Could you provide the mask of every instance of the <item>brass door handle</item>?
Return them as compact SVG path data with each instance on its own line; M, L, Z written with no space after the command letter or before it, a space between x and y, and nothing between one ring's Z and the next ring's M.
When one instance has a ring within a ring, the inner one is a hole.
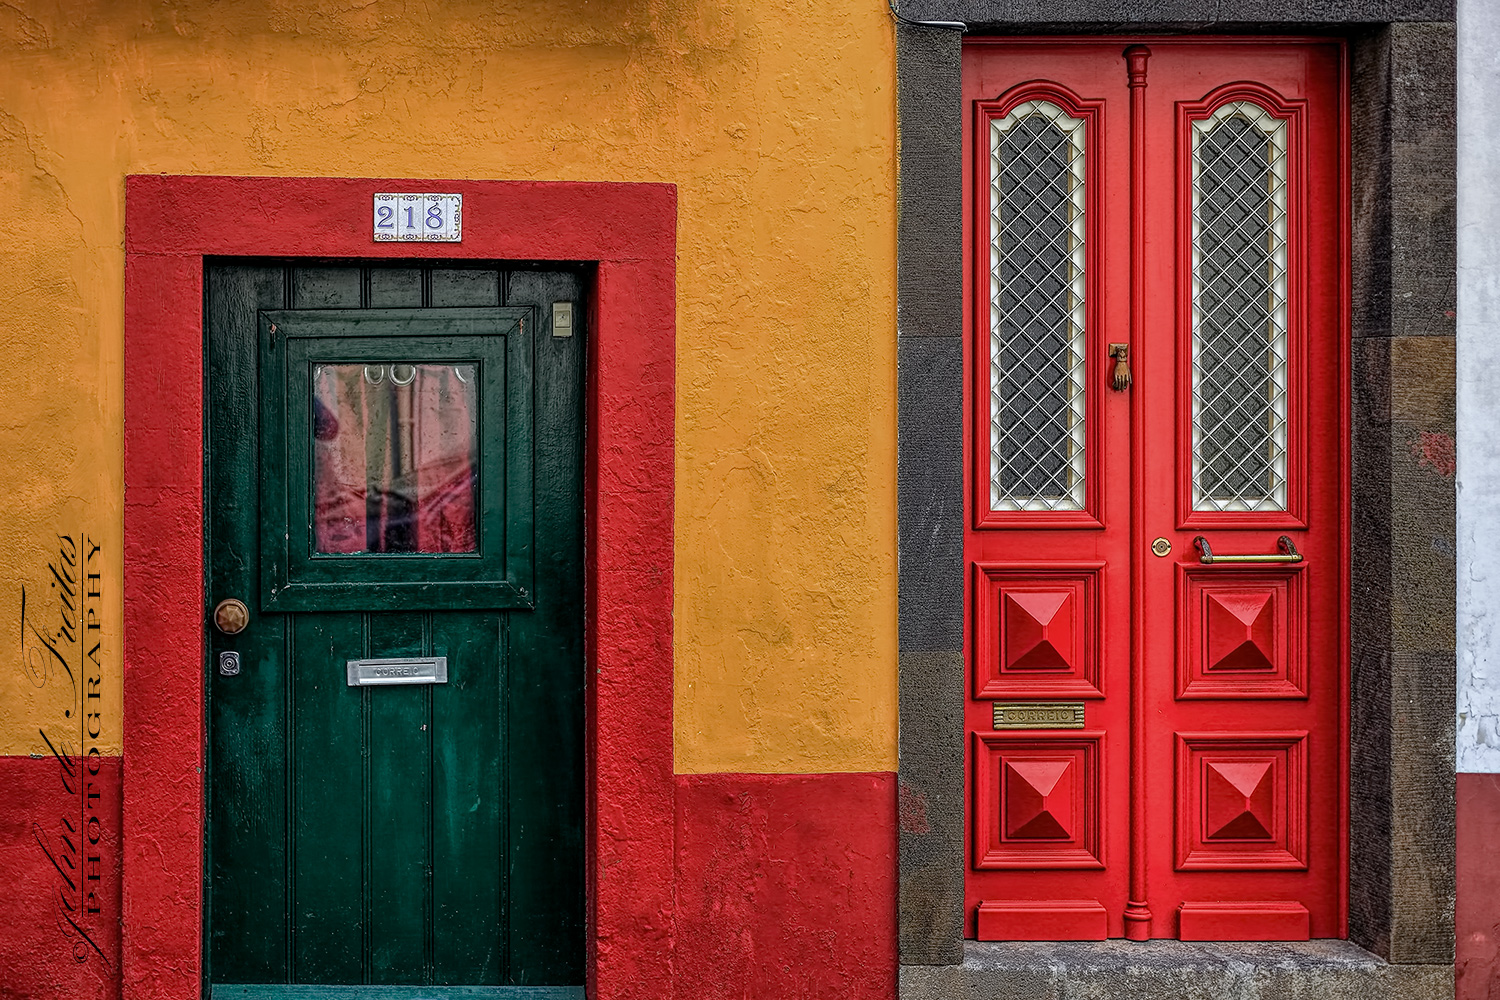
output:
M1278 554L1215 554L1206 538L1200 534L1193 539L1193 544L1200 554L1200 563L1205 565L1219 563L1301 563L1305 558L1298 552L1289 536L1283 535L1278 538Z

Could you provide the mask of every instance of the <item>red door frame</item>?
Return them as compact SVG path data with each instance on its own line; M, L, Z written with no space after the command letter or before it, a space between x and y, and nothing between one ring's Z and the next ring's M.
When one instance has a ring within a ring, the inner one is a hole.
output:
M670 978L669 951L673 933L672 625L676 191L672 185L142 175L127 177L124 360L124 707L122 996L130 1000L185 1000L203 991L204 768L206 747L203 453L203 258L213 256L341 258L505 259L597 262L590 324L586 455L587 839L590 997L652 998ZM375 243L370 236L372 194L400 190L459 192L465 199L463 243Z

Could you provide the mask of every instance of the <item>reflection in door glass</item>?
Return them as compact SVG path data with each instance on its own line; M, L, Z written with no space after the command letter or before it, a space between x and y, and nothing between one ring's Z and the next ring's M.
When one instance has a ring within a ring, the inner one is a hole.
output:
M313 374L312 426L315 551L323 553L396 552L477 552L477 364L394 363L316 365Z

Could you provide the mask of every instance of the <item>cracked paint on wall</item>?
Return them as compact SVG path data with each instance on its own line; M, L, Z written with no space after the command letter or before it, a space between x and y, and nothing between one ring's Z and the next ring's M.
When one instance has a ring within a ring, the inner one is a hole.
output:
M1500 561L1500 436L1494 432L1495 415L1500 412L1500 195L1492 181L1500 162L1500 102L1492 55L1500 41L1500 14L1483 4L1460 4L1458 39L1458 203L1457 414L1459 429L1456 451L1457 499L1457 771L1500 774Z

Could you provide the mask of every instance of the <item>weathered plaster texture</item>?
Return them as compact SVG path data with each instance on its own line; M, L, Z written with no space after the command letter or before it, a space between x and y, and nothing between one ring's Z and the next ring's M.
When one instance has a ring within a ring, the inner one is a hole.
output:
M889 822L858 818L891 815L895 780L887 773L816 775L680 775L676 795L676 868L674 984L655 995L683 1000L824 1000L891 1000L896 990L895 835Z
M1455 980L1457 1000L1493 1000L1500 995L1500 865L1495 864L1500 827L1500 773L1460 773L1457 777L1457 855L1461 878L1458 885L1455 920L1456 928Z
M0 7L0 237L4 246L0 441L12 502L0 528L0 616L15 622L20 583L55 531L85 518L105 533L113 602L120 593L123 176L132 173L659 181L678 185L675 680L675 764L680 771L883 771L896 766L895 532L894 39L885 0L789 7L767 0L557 0L229 4L207 1L75 3L24 0ZM36 710L0 692L0 752L26 752ZM279 208L265 204L258 223L273 230ZM118 632L107 641L118 675Z
M1458 619L1457 768L1463 772L1500 773L1500 437L1494 426L1500 409L1500 188L1495 179L1500 176L1500 7L1481 0L1463 0L1459 8L1458 79L1459 106L1458 371Z
M70 834L61 817L79 818L77 788L65 785L61 765L50 755L41 758L0 756L0 870L4 887L0 894L0 996L8 1000L110 1000L118 997L120 846L118 820L111 818L106 826L95 828L101 842L79 855L87 840ZM83 920L105 961L77 936L60 932L64 871L75 875L84 868L84 907L97 906L100 914L85 914ZM118 813L121 761L117 756L99 761L99 775L90 777L99 802ZM97 874L98 881L88 881L87 874ZM89 856L101 859L90 867Z

